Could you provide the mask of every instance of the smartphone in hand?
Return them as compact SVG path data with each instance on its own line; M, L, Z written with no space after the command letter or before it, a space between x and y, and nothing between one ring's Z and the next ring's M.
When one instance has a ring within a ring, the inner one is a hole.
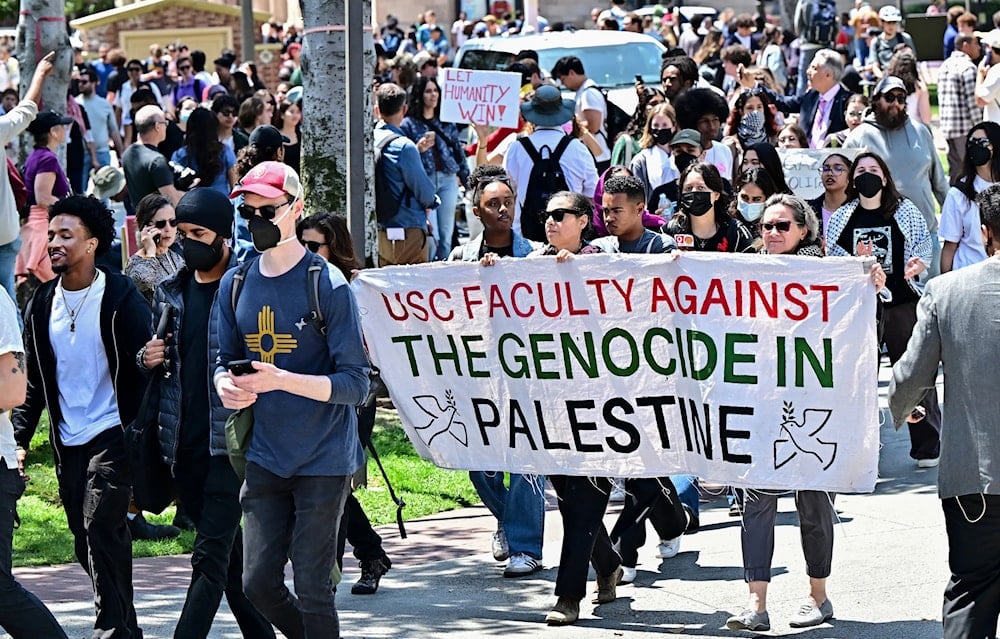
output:
M248 375L256 373L256 369L254 369L250 360L245 359L243 360L235 360L228 363L227 368L230 373L235 376L239 376Z

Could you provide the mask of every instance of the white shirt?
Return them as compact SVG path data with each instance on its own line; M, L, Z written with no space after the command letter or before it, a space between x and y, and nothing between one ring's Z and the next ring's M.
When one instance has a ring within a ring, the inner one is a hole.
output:
M595 157L596 162L608 161L611 157L611 152L608 144L606 123L607 117L607 105L603 95L596 83L588 78L578 89L576 93L576 115L582 116L585 121L584 111L591 110L599 111L601 115L601 122L600 133L594 136L601 149L601 153Z
M131 82L125 82L116 96L114 105L121 109L122 115L122 127L132 124L131 107L131 98L133 94L139 87L133 86ZM163 98L156 84L147 81L144 85L151 89L156 99L158 105L163 106ZM122 128L119 133L124 136L124 128Z
M987 259L980 228L980 212L977 204L973 201L969 201L963 193L953 186L948 192L942 207L938 234L942 240L958 244L954 255L952 270L963 268ZM976 175L973 181L973 189L978 194L992 184Z
M720 174L724 179L728 180L732 174L733 160L732 152L729 147L719 142L713 141L712 147L704 152L702 157L702 161L713 165L719 170Z
M821 148L829 127L831 112L832 114L833 101L840 89L839 84L836 84L826 92L820 95L817 105L817 110L815 120L810 130L809 143L812 148ZM815 141L819 141L819 145L814 145Z
M25 353L18 324L15 306L5 289L0 288L0 355L8 353ZM13 427L9 417L9 411L0 412L0 455L4 459L7 469L16 469L18 466L16 458L16 443L14 438Z
M559 161L567 183L568 190L576 192L592 197L597 187L598 177L593 157L585 145L579 139L573 139L566 148ZM511 179L517 194L514 222L514 229L520 229L521 206L525 197L533 163L521 143L517 142L511 145L504 159L504 167ZM554 128L539 128L528 137L534 147L540 150L545 146L554 151L565 134L560 127ZM542 151L542 156L546 157L546 152Z
M993 64L990 68L981 84L976 88L975 95L986 102L983 113L983 117L984 121L991 121L996 123L1000 123L1000 65Z
M54 296L50 321L50 341L55 357L59 407L62 414L59 429L61 443L67 447L85 444L104 431L121 424L110 370L100 328L100 309L105 289L105 275L98 269L95 281L90 287L76 291L66 291L59 282ZM70 308L75 312L75 331L71 329Z

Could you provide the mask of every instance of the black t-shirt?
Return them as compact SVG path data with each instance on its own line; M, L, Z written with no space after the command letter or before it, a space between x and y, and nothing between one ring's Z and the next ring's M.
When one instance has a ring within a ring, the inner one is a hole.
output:
M166 157L159 152L156 148L145 144L138 143L130 145L122 155L122 165L125 175L130 200L134 207L146 195L157 191L160 187L173 184L173 172L169 166Z
M479 256L480 260L486 253L494 253L500 257L514 257L513 248L513 232L510 235L510 243L505 246L498 247L488 246L484 240L481 244L479 252Z
M917 300L918 295L904 278L905 264L904 246L905 239L894 217L886 219L879 212L863 208L859 203L836 243L851 255L858 256L857 247L858 242L872 242L872 256L878 260L886 274L886 285L892 294L892 301L885 306L892 306Z
M188 449L206 446L209 436L211 415L209 397L209 350L210 315L212 304L219 285L219 280L209 283L198 283L192 273L184 287L184 315L181 322L181 335L174 338L179 340L181 399L180 447Z
M697 237L689 230L682 230L676 218L670 220L665 228L665 233L673 236L679 249L684 250L737 253L746 252L755 252L753 235L747 227L737 220L727 217L725 225L717 230L716 234L712 237L707 239Z

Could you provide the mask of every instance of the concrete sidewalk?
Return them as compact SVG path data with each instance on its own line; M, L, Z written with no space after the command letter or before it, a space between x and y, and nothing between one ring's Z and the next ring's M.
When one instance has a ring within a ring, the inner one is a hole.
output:
M745 603L738 518L730 518L723 497L702 505L701 531L683 539L680 555L666 561L655 558L655 534L641 551L637 583L619 587L616 602L596 607L584 600L578 624L563 628L548 628L543 618L555 600L553 589L562 531L553 496L549 498L544 551L545 570L523 580L503 579L502 565L493 561L488 549L495 522L484 507L468 508L405 524L410 537L402 541L394 525L380 528L393 565L375 596L351 596L350 585L359 577L356 562L349 556L337 601L344 638L413 638L449 635L449 639L488 637L603 638L640 638L654 634L695 638L801 635L812 638L891 639L935 639L941 637L940 615L942 595L948 576L945 532L935 485L936 470L918 470L908 456L908 436L885 423L881 427L880 481L873 495L841 495L835 500L838 512L833 571L827 587L837 615L833 622L798 632L787 625L808 590L792 498L780 500L772 581L768 605L773 630L768 633L733 632L724 628L725 619ZM184 599L190 569L187 556L135 560L136 607L146 638L170 637ZM89 579L77 565L15 570L19 580L47 603L73 639L89 637L94 617ZM210 637L235 638L242 636L224 602Z

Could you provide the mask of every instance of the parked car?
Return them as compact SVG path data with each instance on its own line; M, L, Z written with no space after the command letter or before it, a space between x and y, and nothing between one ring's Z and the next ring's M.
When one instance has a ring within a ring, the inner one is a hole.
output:
M686 29L690 29L690 21L693 16L700 15L711 17L715 21L718 17L719 11L713 7L694 5L682 5L679 9L682 30ZM634 12L642 17L655 15L657 7L663 5L651 5L638 8Z
M626 32L589 30L572 32L551 32L511 37L475 38L464 43L455 57L455 67L476 70L503 70L521 50L537 50L540 69L547 74L561 57L572 55L581 59L586 75L601 87L609 90L609 98L627 113L634 113L638 102L634 87L637 74L648 86L659 86L662 57L665 47L657 40L646 35Z

